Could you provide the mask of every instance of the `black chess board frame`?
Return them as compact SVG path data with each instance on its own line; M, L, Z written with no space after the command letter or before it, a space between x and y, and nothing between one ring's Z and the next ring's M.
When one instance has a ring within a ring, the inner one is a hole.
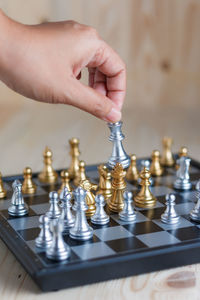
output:
M112 227L116 226L121 230L119 234L127 233L120 239L105 239L106 231L106 227L102 230L97 228L95 239L89 242L85 242L85 245L81 246L82 243L70 242L69 237L65 238L66 242L72 247L72 261L60 263L49 262L44 253L35 251L27 237L31 231L36 230L35 235L38 234L38 228L31 229L27 229L25 235L23 230L17 230L14 225L16 218L10 218L7 214L5 206L9 200L5 200L0 207L0 237L16 257L40 288L44 291L56 290L119 278L151 272L200 262L200 225L191 222L185 213L194 205L194 199L190 201L189 207L182 193L177 192L179 203L179 207L182 211L182 217L184 225L180 229L166 228L161 228L159 222L157 214L164 212L164 195L158 197L160 206L154 209L138 210L138 214L144 218L148 217L148 221L142 220L135 225L117 223L117 215L112 216ZM86 250L90 251L90 245L96 243L104 248L103 241L108 244L103 250L109 248L107 255L97 255L90 259ZM157 232L164 232L172 237L173 242L157 246L158 241L155 240L153 247L151 244L151 237L156 236ZM191 166L196 170L193 177L193 184L200 176L200 163L192 159ZM13 176L5 177L4 181L9 185L13 180L18 179L22 180L22 176ZM95 174L97 165L93 165L86 168L87 173ZM32 216L37 217L32 205L26 220ZM145 223L148 223L147 230L153 229L149 236L142 234L145 230ZM76 254L82 246L82 259ZM191 192L194 198L194 184ZM35 173L33 178L38 177ZM128 189L133 186L129 184ZM170 175L172 180L174 175Z

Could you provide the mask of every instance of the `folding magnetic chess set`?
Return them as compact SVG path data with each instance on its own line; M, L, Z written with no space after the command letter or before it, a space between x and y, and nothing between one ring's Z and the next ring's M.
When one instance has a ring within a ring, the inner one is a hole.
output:
M56 178L54 182L48 183L42 182L41 175L36 173L32 175L32 184L38 188L29 193L23 193L23 198L28 208L28 214L18 217L10 215L8 209L13 203L13 181L18 180L23 181L23 175L3 177L3 182L6 196L0 200L0 237L6 244L40 288L45 291L55 290L102 281L145 273L200 262L200 224L191 220L190 213L194 209L197 197L196 185L200 177L200 163L191 159L189 172L191 187L185 190L175 188L174 184L177 180L177 172L176 167L164 167L162 175L153 177L153 181L149 183L151 192L155 201L154 205L140 208L134 200L134 209L135 217L134 222L119 217L118 213L109 209L109 200L105 209L106 214L110 217L109 223L102 225L96 225L91 222L91 218L86 219L93 232L92 238L83 241L71 238L68 232L62 235L64 242L70 249L70 255L68 259L60 261L49 259L46 255L45 249L36 246L35 241L40 234L39 217L49 212L49 192L54 191L59 191L64 183L69 188L69 181L60 176L60 172L53 173ZM179 220L173 224L162 222L161 217L166 211L166 195L175 194L175 210ZM95 185L100 185L99 172L99 166L95 165L85 167L86 178ZM134 199L142 200L136 196L141 192L142 178L141 175L139 185L134 181L126 180L126 190L132 192ZM135 167L142 173L143 168L146 169L150 159L138 159ZM112 197L105 188L105 197ZM24 178L31 171L26 168ZM77 185L71 183L71 188L75 189ZM127 157L123 155L123 161L127 162ZM136 162L136 158L132 156L131 160ZM136 175L129 171L129 176ZM111 164L114 159L112 154Z

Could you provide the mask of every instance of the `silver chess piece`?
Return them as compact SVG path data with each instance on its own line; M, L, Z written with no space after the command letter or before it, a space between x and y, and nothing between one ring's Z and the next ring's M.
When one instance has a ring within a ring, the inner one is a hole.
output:
M176 173L176 179L174 183L174 188L182 190L187 190L191 189L192 185L191 181L190 183L190 178L189 171L190 163L191 159L189 157L181 156L176 162L179 167Z
M108 126L111 132L109 139L109 141L113 142L113 147L111 157L109 158L108 165L111 169L112 168L116 165L117 162L121 163L124 169L128 168L130 164L130 158L126 153L123 147L122 142L125 136L123 135L121 130L122 124L122 123L120 120L119 122L113 123L108 123Z
M143 159L142 161L141 159L140 166L141 166L140 169L143 170L144 168L148 168L146 169L150 170L150 166L151 164L149 160L147 159ZM150 177L149 180L151 187L154 183L154 181L152 177ZM141 179L139 176L138 180L138 184L140 185Z
M45 214L47 215L49 219L55 219L59 218L60 214L60 211L58 203L59 201L58 193L55 191L53 191L49 193L49 198L50 206L49 211Z
M161 216L161 221L164 223L171 225L177 224L179 222L180 218L177 214L175 210L175 200L176 198L174 194L171 193L166 195L166 209L162 215Z
M50 223L49 218L45 215L41 215L39 218L40 226L41 230L38 237L35 239L35 243L37 247L46 249L47 248L51 245L52 241L52 234L50 230Z
M8 214L15 217L20 217L28 214L28 207L24 200L22 193L22 185L20 181L19 180L15 180L12 185L13 191L12 199L11 200L11 204L8 209Z
M63 233L67 233L69 230L69 228L73 227L75 222L75 219L71 211L72 204L71 203L72 196L70 192L69 192L67 187L66 187L61 191L60 195L61 205L60 203L61 211L60 219L62 219L64 223L64 226Z
M93 224L100 225L104 225L109 223L110 219L110 218L106 213L104 209L105 204L104 196L100 194L99 194L95 196L96 208L95 214L91 217L91 221Z
M70 247L65 243L62 235L64 226L63 222L64 221L59 218L57 219L55 219L51 220L51 226L53 237L53 239L50 246L46 250L46 255L48 259L58 261L62 261L68 259L70 255Z
M128 191L126 191L123 193L124 199L124 205L123 209L119 214L119 219L126 222L130 222L130 223L134 222L136 218L136 214L132 205L133 199L133 197L132 192Z
M200 180L199 180L196 185L196 192L197 202L193 209L190 213L190 217L193 221L200 222Z
M86 192L83 188L79 187L78 186L73 193L75 199L75 203L73 207L75 211L76 215L75 216L75 222L74 227L69 230L69 234L72 239L84 241L92 238L93 236L93 230L89 225L86 218L85 212L88 208L85 202Z

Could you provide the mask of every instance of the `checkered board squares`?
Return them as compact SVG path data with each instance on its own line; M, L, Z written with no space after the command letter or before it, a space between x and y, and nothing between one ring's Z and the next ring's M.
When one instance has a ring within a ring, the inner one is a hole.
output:
M171 262L171 255L174 255L174 261L181 261L176 259L177 253L177 247L181 247L187 245L191 246L194 242L200 245L200 225L190 220L189 215L190 211L194 207L196 199L195 190L195 185L200 176L200 165L194 164L191 169L192 190L184 192L173 189L173 184L175 177L175 168L166 169L164 175L160 177L153 178L154 184L150 187L152 192L157 197L157 202L154 208L139 208L135 207L136 213L136 221L132 224L120 220L117 214L109 212L106 207L106 211L110 213L110 220L109 224L103 226L93 225L89 219L89 225L94 229L94 234L92 239L84 242L71 239L68 234L64 234L64 242L71 248L71 254L70 259L62 263L52 261L46 258L44 250L40 249L35 246L35 239L38 235L40 231L39 224L39 216L46 213L49 209L49 192L60 188L61 181L59 176L58 184L53 185L43 184L38 181L36 173L33 179L37 186L37 191L35 195L24 195L24 198L29 207L29 215L19 218L10 217L7 212L12 196L12 181L18 177L6 181L5 186L8 190L8 198L0 200L0 219L4 220L0 226L0 235L32 276L31 269L28 269L29 264L34 266L38 264L38 272L42 269L46 277L47 281L53 278L51 283L48 287L40 286L47 290L59 287L57 281L62 281L63 275L60 273L65 272L67 276L63 284L64 288L68 282L70 286L91 282L108 279L106 274L111 274L109 278L120 277L120 270L123 270L123 276L126 276L126 271L134 260L134 265L138 261L139 265L137 270L137 274L144 273L143 266L149 266L148 271L153 271L156 264L158 271L163 268L162 263L157 265L158 253L165 253L170 252L168 258ZM176 203L175 208L180 217L180 222L175 225L168 225L161 222L160 217L165 209L165 197L167 193L175 193L176 197ZM86 173L92 182L98 183L98 173L97 166L92 166L87 168ZM132 191L134 196L138 193L140 186L127 181L127 190ZM193 256L186 253L182 263L192 263L190 259ZM120 262L122 258L128 261L127 265L123 264L116 268ZM144 257L148 257L151 253L152 264L147 260L143 261ZM131 266L131 271L127 272L127 277L134 273L135 268ZM17 246L19 242L23 244L20 250ZM94 271L89 276L91 267L94 267ZM17 235L16 248L13 245ZM108 263L114 261L112 268ZM51 270L51 274L48 278L48 270ZM77 271L71 275L72 269ZM103 271L106 267L107 272ZM52 278L52 272L55 272ZM25 254L26 260L23 259Z

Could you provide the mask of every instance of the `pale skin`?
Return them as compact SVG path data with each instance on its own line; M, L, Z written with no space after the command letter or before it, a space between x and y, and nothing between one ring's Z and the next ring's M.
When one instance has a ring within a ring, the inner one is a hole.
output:
M103 120L111 122L118 122L121 118L121 109L125 98L126 84L126 68L124 63L116 52L101 39L96 30L88 26L71 21L48 23L36 25L25 25L17 22L9 18L0 10L0 80L4 82L10 88L26 97L42 102L67 104L74 106L91 114ZM84 85L80 80L81 72L83 68L88 68L88 86Z

